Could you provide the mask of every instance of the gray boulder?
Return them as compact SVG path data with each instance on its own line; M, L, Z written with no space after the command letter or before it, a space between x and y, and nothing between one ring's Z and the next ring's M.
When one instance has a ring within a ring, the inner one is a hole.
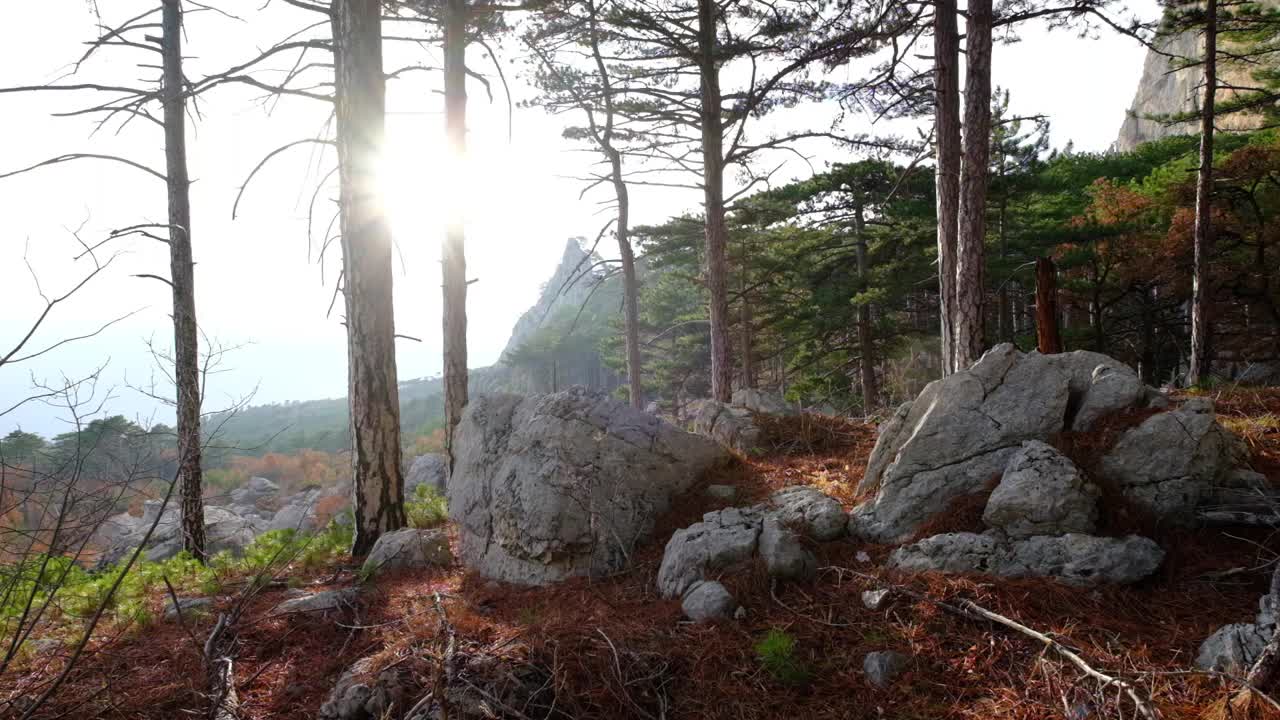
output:
M1098 488L1086 481L1073 463L1054 448L1038 440L1025 442L1012 457L1000 482L989 497L982 519L988 526L1001 529L1010 537L1026 538L1038 535L1055 535L1069 533L1091 533L1096 527Z
M279 485L266 477L251 477L245 486L234 489L230 492L230 507L238 514L245 515L254 514L269 518L274 513L269 509L270 501L279 494Z
M163 618L167 621L175 621L181 618L189 622L196 616L207 613L214 603L214 599L209 597L197 597L193 598L179 598L176 606L171 597L167 602Z
M695 622L704 622L730 618L734 616L738 603L721 583L714 581L698 581L685 592L681 606L684 615Z
M708 574L749 559L755 554L765 514L758 508L729 508L704 514L703 520L676 532L667 543L656 581L661 595L667 598L681 597L692 586Z
M1239 441L1216 421L1211 400L1196 398L1185 402L1176 410L1155 415L1123 434L1109 453L1102 458L1101 469L1107 478L1119 484L1124 495L1137 506L1168 522L1185 525L1194 521L1196 507L1229 475L1240 459Z
M867 654L864 658L863 669L868 681L875 687L884 688L890 686L893 682L909 664L910 660L906 655L895 651L876 651Z
M1051 577L1075 585L1124 584L1136 582L1153 574L1163 560L1164 552L1151 539L1135 536L1115 538L1076 534L1010 540L998 532L983 533L952 533L937 535L895 550L888 559L891 567L908 571L933 571L947 573L979 573L1011 578L1032 577Z
M1208 671L1223 672L1239 676L1246 674L1271 638L1272 633L1269 629L1265 630L1256 623L1235 623L1221 627L1206 639L1201 645L1194 663L1196 668Z
M861 595L862 602L865 608L869 610L876 611L882 609L887 603L891 595L891 591L887 589L864 590Z
M426 485L444 494L446 490L449 472L447 459L443 454L429 453L414 458L405 477L405 498L412 498L418 486Z
M300 593L277 604L268 614L272 616L295 613L329 612L345 610L353 604L357 595L357 590L348 588L340 590L330 590L313 593Z
M607 396L576 388L550 395L526 398L507 395L482 397L470 403L456 432L456 460L448 491L450 516L458 523L462 561L485 577L526 585L545 584L572 576L609 573L624 567L636 545L649 537L659 516L668 510L674 497L688 490L703 472L729 459L724 450L708 439L684 431Z
M384 571L449 566L453 561L447 533L440 529L418 530L411 527L383 534L379 537L362 566L362 576L370 577Z
M762 450L762 431L756 424L752 412L746 409L708 399L696 402L692 408L692 428L695 433L711 438L721 445L747 455L759 454Z
M783 523L775 513L764 518L759 538L758 552L765 564L770 576L781 579L802 581L811 579L817 571L817 559L802 543L799 534Z
M204 509L206 548L210 555L225 551L239 555L266 526L266 521L254 514L242 515L227 507L206 505ZM143 557L150 561L161 561L177 555L182 549L182 541L179 512L176 501L171 501L159 521L144 550ZM97 566L101 568L120 562L141 543L147 532L160 514L161 501L146 501L142 519L131 523L128 533L117 536L117 540L98 557Z
M778 491L771 496L769 503L771 514L787 525L816 540L823 541L833 540L843 535L849 519L838 501L815 488L807 486L791 486Z
M753 388L739 388L733 392L731 399L731 405L757 413L770 415L785 416L793 416L801 414L796 407L779 396L768 392Z
M900 407L883 427L858 490L875 497L856 508L850 519L849 532L877 542L901 542L915 533L929 518L946 510L958 498L983 492L993 478L998 477L1025 441L1045 440L1062 431L1087 429L1102 416L1129 407L1139 407L1147 402L1146 388L1131 370L1106 356L1083 351L1053 355L1023 354L1007 343L989 350L973 367L929 384L915 400Z
M309 532L319 529L319 523L315 513L315 506L324 495L324 491L318 488L297 493L286 499L281 508L274 513L267 525L267 531L293 529L302 532Z

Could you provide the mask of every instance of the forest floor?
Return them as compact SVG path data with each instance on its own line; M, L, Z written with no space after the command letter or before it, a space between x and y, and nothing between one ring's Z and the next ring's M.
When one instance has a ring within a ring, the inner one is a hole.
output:
M671 533L719 506L696 487L687 495L623 574L605 579L577 580L538 590L500 585L455 568L385 577L367 585L353 611L339 616L268 616L287 589L271 586L254 597L236 630L235 675L243 719L313 718L341 673L359 659L370 657L369 676L392 671L421 696L439 674L449 626L457 632L457 662L490 656L541 685L524 708L491 703L492 716L510 718L922 718L1134 718L1133 705L1025 635L948 612L934 602L965 598L1054 637L1072 648L1095 668L1133 681L1166 718L1235 717L1222 702L1235 688L1225 680L1189 672L1200 642L1224 623L1252 621L1280 544L1273 532L1254 529L1210 529L1176 532L1146 527L1169 552L1160 573L1137 586L1084 590L1045 580L896 575L880 567L890 548L847 539L813 546L822 568L814 583L771 587L761 567L726 573L723 580L745 608L745 618L706 626L683 622L678 602L659 599L654 581L665 542ZM91 648L41 718L198 718L209 705L199 647L217 611L183 626L174 622L118 627ZM798 421L777 429L786 441L767 456L738 462L703 482L737 484L742 506L789 485L817 485L850 506L876 436L874 426L829 419ZM1280 487L1280 390L1215 393L1219 415L1251 447L1254 467ZM862 671L863 656L875 650L897 650L912 658L908 669L890 688L872 688ZM1060 445L1086 469L1122 428L1142 419L1130 415L1095 433L1061 438ZM356 568L336 567L290 576L288 585L310 589L351 586ZM793 640L786 673L770 672L759 657L758 644L773 630ZM893 584L908 589L877 612L864 608L860 592ZM28 679L50 678L63 664L59 653L40 653L29 660ZM968 529L979 520L971 508L960 507L931 531ZM1107 533L1125 533L1142 522L1113 508L1104 524Z

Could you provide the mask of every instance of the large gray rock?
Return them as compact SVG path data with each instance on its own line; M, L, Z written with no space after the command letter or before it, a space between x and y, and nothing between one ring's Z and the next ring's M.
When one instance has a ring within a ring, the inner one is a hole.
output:
M1106 414L1146 403L1146 389L1131 370L1108 357L1083 351L1045 356L1035 352L1023 354L1007 343L989 350L973 367L929 384L914 401L900 407L883 427L858 490L875 496L854 510L849 531L868 540L899 543L914 534L929 518L946 510L958 498L984 492L1026 440L1046 440L1060 431L1086 429Z
M503 395L478 398L469 405L456 432L456 460L448 491L450 516L458 523L462 561L486 577L526 585L547 584L570 576L607 573L623 568L635 546L649 537L659 516L668 510L674 497L688 490L703 472L729 459L725 451L709 439L692 434L601 394L576 388L550 395L525 398Z
M1098 488L1086 481L1074 464L1054 448L1038 440L1026 442L1012 457L1000 482L990 496L982 518L988 526L1001 529L1010 537L1024 538L1040 535L1056 535L1068 533L1091 533L1096 527Z
M1275 633L1276 619L1276 609L1273 605L1270 594L1264 594L1259 601L1259 611L1253 623L1234 623L1223 626L1208 637L1200 646L1194 666L1203 670L1223 672L1239 676L1245 675Z
M449 566L453 561L447 533L443 530L436 529L420 530L411 527L382 534L377 540L362 566L362 575L370 577L384 571Z
M279 485L266 477L251 477L245 486L231 490L229 495L230 499L229 506L231 510L241 515L257 515L268 519L274 514L271 501L276 498L279 492Z
M683 597L681 608L686 617L696 622L705 622L729 618L733 616L738 606L737 602L721 583L714 581L698 581L686 591Z
M444 455L437 453L429 453L414 458L405 477L405 495L408 499L413 497L417 487L423 485L433 488L442 494L446 491L449 472L447 459Z
M755 554L765 514L758 508L728 508L706 514L702 521L674 533L666 546L657 579L659 590L663 597L672 598L681 596L694 584L704 579L706 575L751 558Z
M1102 460L1101 469L1105 476L1119 485L1123 493L1131 502L1162 520L1177 524L1187 524L1195 520L1195 509L1231 472L1240 459L1239 441L1216 421L1211 400L1196 398L1185 402L1176 410L1155 415L1123 434L1112 449Z
M280 509L276 511L269 521L266 527L267 531L292 529L302 532L309 532L319 529L319 522L315 514L316 505L325 495L325 491L317 488L297 493L286 499Z
M756 423L752 412L744 408L722 403L711 399L706 399L697 402L692 408L692 428L695 433L711 438L721 445L747 455L759 454L762 450L762 432Z
M227 507L206 505L204 509L206 548L210 555L225 551L238 555L266 528L266 521L254 514L242 515ZM171 501L144 548L143 557L150 561L162 561L177 555L182 549L182 539L180 527L180 515L176 501ZM140 544L159 514L161 501L147 501L144 505L143 518L132 523L127 533L117 537L116 541L99 556L97 564L100 568L120 562Z
M891 567L908 571L931 571L949 573L979 573L1011 578L1032 577L1052 577L1071 584L1085 585L1133 583L1153 574L1163 560L1164 552L1150 539L1134 536L1115 538L1076 534L1057 536L1039 536L1012 541L996 531L982 534L952 533L937 535L895 550L888 561Z
M753 388L739 388L733 392L731 399L731 405L757 413L770 415L785 416L793 416L801 414L796 407L779 396L768 392Z
M771 514L764 519L759 537L758 552L765 565L770 576L788 580L809 580L815 575L817 568L817 561L813 553L804 547L799 534L781 521L777 514Z
M816 540L825 541L833 540L845 534L848 517L838 501L815 488L807 486L791 486L778 491L771 496L768 504L772 514L785 524Z

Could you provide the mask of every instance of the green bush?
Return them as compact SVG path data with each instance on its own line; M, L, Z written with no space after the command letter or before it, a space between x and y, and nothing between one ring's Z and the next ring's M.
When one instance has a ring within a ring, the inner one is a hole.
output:
M790 685L806 685L811 677L810 671L796 656L795 648L796 642L795 638L786 632L772 628L755 646L756 653L763 667L777 681Z
M415 491L414 498L405 504L407 518L411 527L422 529L437 527L445 523L448 518L447 500L435 488L425 485L419 485Z

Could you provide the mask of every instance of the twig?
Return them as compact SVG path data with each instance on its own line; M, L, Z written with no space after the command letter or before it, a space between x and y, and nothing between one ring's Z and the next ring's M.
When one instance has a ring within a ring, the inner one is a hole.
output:
M440 707L440 720L449 720L448 688L452 685L454 678L454 658L456 646L456 631L448 619L447 614L443 606L439 592L433 592L433 604L440 617L441 629L445 636L446 640L444 653L441 662L436 685Z

